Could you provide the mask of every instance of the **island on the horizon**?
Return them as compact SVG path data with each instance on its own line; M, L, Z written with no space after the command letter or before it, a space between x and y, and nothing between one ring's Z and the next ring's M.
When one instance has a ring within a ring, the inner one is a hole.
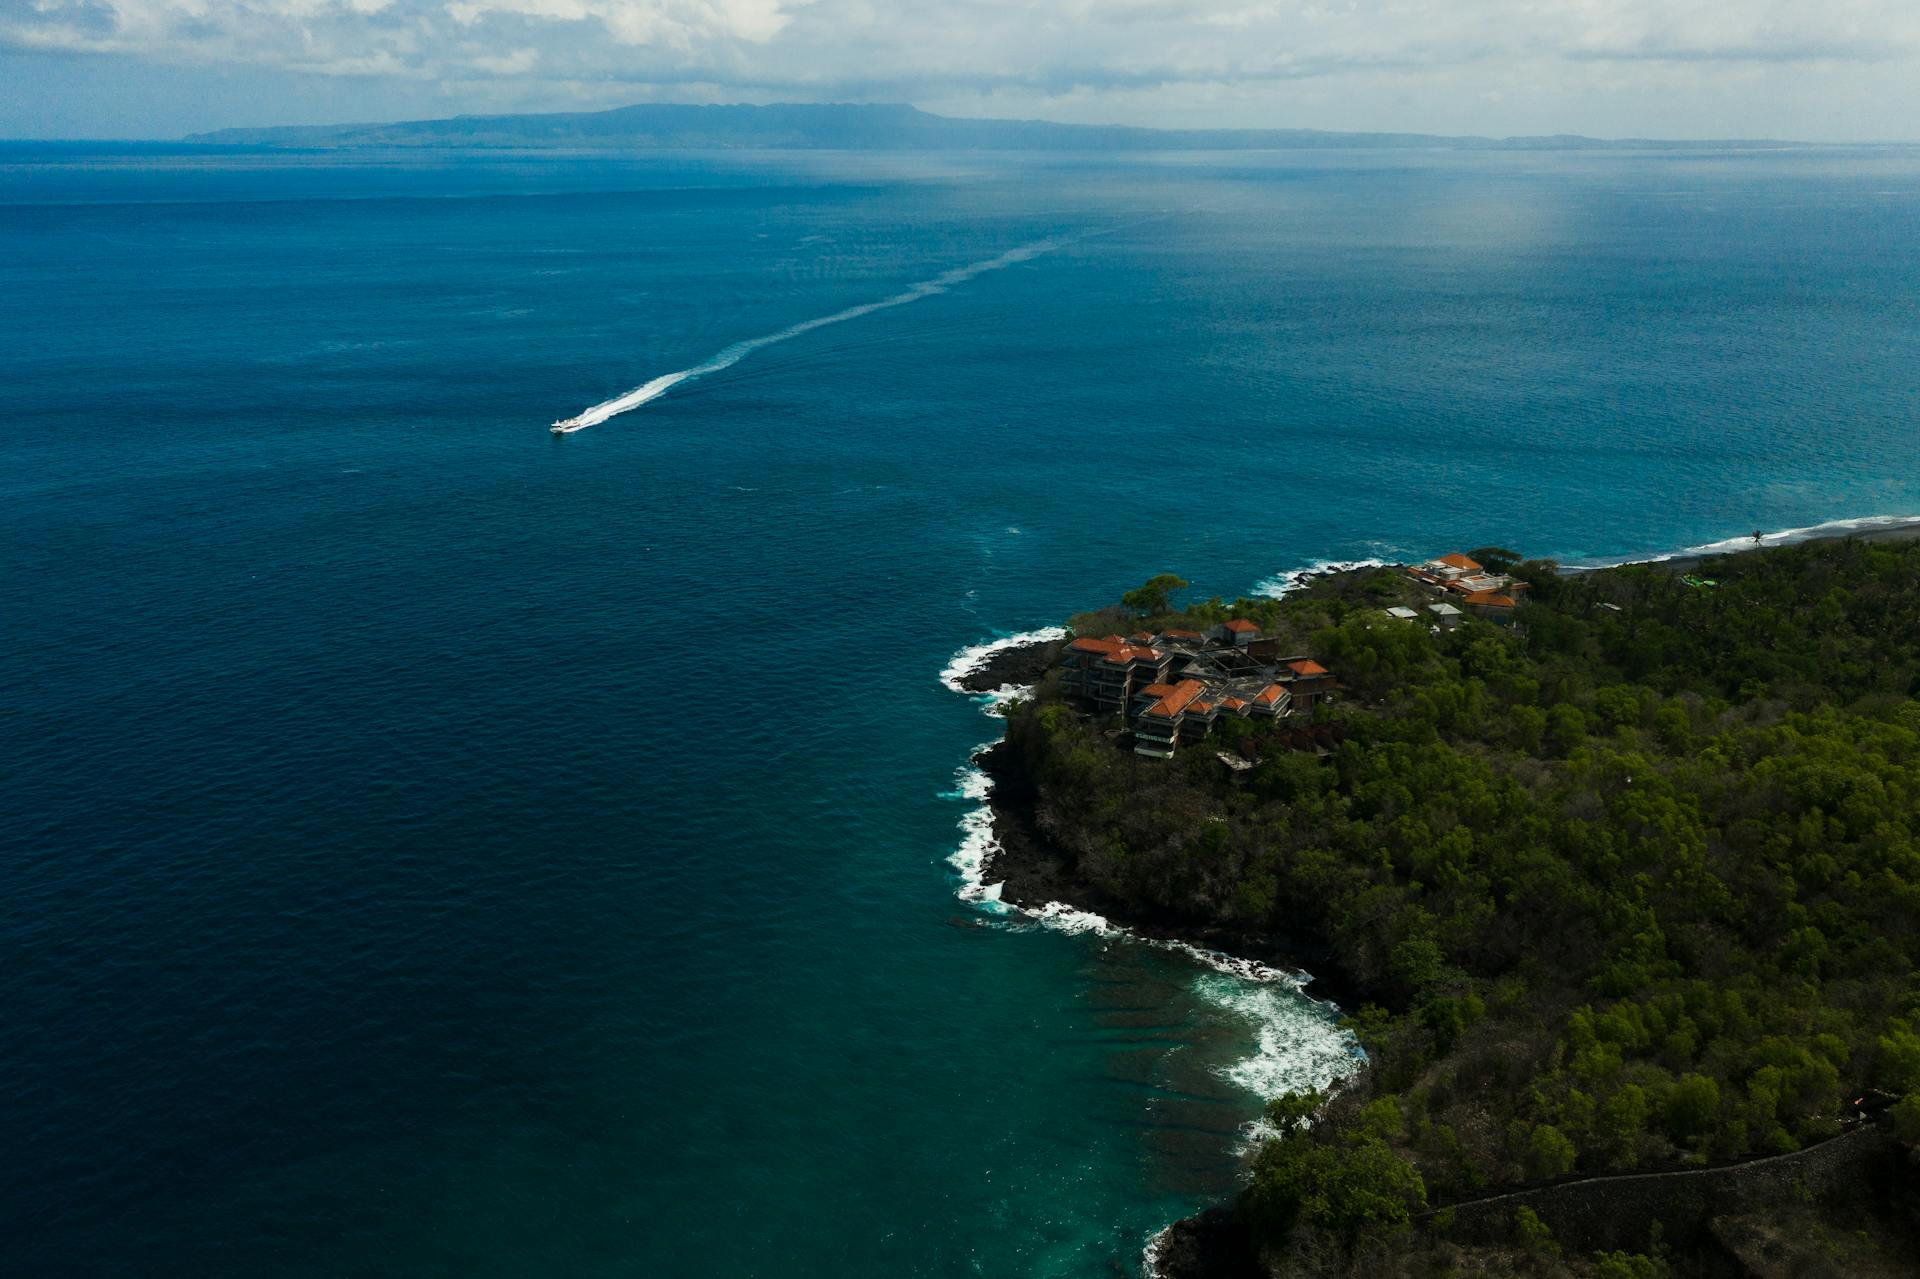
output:
M756 148L763 149L1054 151L1127 152L1181 150L1358 149L1438 149L1484 151L1661 150L1774 150L1821 145L1768 139L1606 139L1575 135L1496 137L1279 128L1160 128L1015 119L946 117L900 103L677 104L647 103L598 111L463 116L400 122L229 128L189 135L184 142L208 145L338 149L392 147L535 149L578 148L635 150Z
M1065 638L1001 654L970 685L1038 681L1007 709L1007 738L985 754L998 848L984 873L1017 906L1070 900L1138 930L1306 968L1345 1010L1370 1064L1336 1091L1273 1101L1247 1189L1235 1203L1177 1225L1154 1248L1161 1276L1562 1275L1649 1279L1660 1276L1909 1275L1920 1237L1920 557L1920 529L1909 523L1868 534L1574 573L1497 547L1307 576L1282 597L1180 603L1181 578L1156 576L1116 605L1074 617Z

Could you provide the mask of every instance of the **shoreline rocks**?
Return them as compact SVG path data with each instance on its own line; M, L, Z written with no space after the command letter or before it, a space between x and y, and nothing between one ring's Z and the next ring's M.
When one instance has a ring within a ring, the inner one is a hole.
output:
M957 677L954 682L964 691L975 694L996 692L1008 686L1025 687L1038 683L1052 666L1060 650L1060 640L1039 640L1031 643L1015 645L993 651L976 667Z
M1264 1279L1266 1273L1258 1263L1247 1229L1234 1207L1213 1207L1172 1223L1157 1241L1148 1273L1151 1279Z
M996 848L982 868L983 881L1002 884L1001 900L1034 911L1055 901L1098 914L1140 936L1214 951L1272 968L1298 972L1306 979L1305 992L1313 999L1331 1002L1342 1010L1354 1010L1366 1001L1330 946L1312 935L1303 922L1290 932L1255 931L1208 924L1167 914L1147 912L1112 897L1080 876L1070 854L1042 828L1037 813L1038 792L1009 745L1003 741L982 752L974 762L992 782L987 801L992 813Z

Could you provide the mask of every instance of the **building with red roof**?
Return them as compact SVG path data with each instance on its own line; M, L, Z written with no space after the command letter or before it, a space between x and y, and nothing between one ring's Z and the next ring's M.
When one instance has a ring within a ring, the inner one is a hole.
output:
M1247 645L1261 630L1251 619L1235 619L1212 628L1211 636L1177 629L1154 635L1079 637L1066 644L1059 666L1062 691L1096 714L1121 714L1132 725L1135 752L1152 757L1169 758L1180 744L1205 739L1223 716L1278 722L1338 687L1330 671L1307 656L1275 660L1270 640L1262 652L1249 652Z
M1110 713L1125 712L1137 688L1164 683L1171 664L1171 654L1147 643L1138 643L1115 635L1103 638L1081 637L1070 642L1062 661L1062 690Z
M1477 614L1492 620L1504 620L1510 617L1517 604L1513 596L1492 590L1480 590L1468 594L1464 600L1465 605Z

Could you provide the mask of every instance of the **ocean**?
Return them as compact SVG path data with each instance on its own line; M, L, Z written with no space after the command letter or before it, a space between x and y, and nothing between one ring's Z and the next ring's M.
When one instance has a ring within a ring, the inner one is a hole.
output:
M1644 556L1766 531L1920 511L1920 153L1905 151L1067 155L325 153L12 143L0 148L0 534L6 546L0 993L0 1268L13 1275L1107 1276L1135 1274L1160 1227L1231 1192L1263 1097L1352 1069L1336 1013L1283 980L1126 938L1068 910L1045 922L997 909L968 877L982 838L969 752L997 734L990 707L941 683L967 651L1109 601L1155 572L1179 571L1200 595L1252 593L1316 562L1421 556L1495 542L1577 563Z

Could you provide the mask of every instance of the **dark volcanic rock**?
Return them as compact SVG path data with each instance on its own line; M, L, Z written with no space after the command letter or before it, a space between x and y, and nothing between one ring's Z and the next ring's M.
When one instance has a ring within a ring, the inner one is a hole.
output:
M1351 1010L1365 1001L1343 970L1333 950L1302 926L1290 931L1236 929L1176 915L1142 910L1103 891L1081 874L1073 856L1039 824L1036 787L1014 749L1003 741L981 753L974 761L992 782L988 802L993 812L996 849L982 870L984 883L1003 883L1001 900L1034 910L1056 901L1099 914L1141 936L1186 943L1278 969L1300 971L1312 979L1308 994Z
M1264 1279L1246 1229L1234 1209L1214 1208L1175 1222L1161 1239L1155 1260L1154 1273L1161 1279Z
M1037 683L1051 667L1060 650L1060 641L1039 641L1034 643L1001 649L991 654L981 666L958 678L957 683L968 692L981 693L992 692L1009 685L1025 686Z

